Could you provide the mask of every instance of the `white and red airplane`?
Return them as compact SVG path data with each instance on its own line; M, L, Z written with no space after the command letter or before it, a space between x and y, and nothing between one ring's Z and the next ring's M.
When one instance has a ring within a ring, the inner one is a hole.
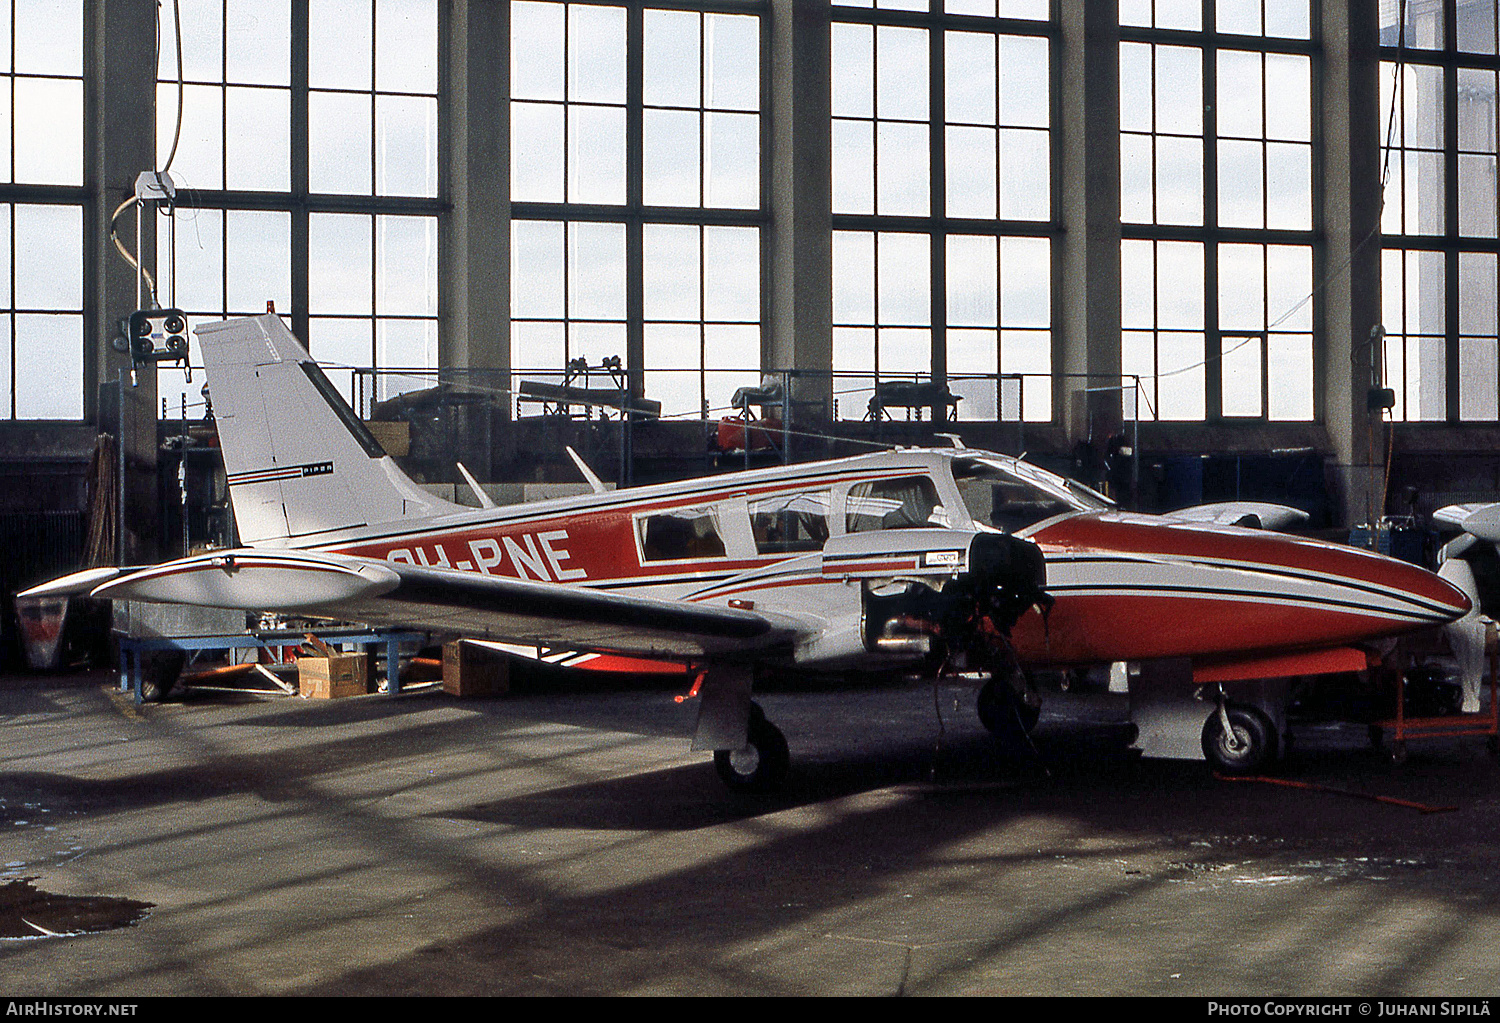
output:
M1424 569L1363 551L1254 529L1122 512L1088 489L1016 458L961 448L900 450L611 491L534 503L475 509L435 499L401 472L276 315L201 325L200 338L242 548L211 552L150 567L88 569L29 591L227 607L411 627L542 647L666 659L701 668L696 749L713 750L719 773L732 788L754 790L778 784L788 768L787 742L750 699L756 672L937 675L962 670L991 677L979 701L987 725L1036 713L1018 696L1015 668L1174 659L1191 665L1191 682L1212 692L1203 726L1204 751L1220 768L1249 770L1277 753L1277 716L1248 702L1231 702L1217 683L1363 669L1371 643L1461 617L1471 606L1463 592Z

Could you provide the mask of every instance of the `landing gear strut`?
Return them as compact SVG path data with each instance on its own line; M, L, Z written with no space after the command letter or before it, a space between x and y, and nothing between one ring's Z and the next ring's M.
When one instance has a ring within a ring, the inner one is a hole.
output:
M789 772L790 761L788 745L781 731L767 720L758 704L752 702L746 745L736 750L721 749L714 752L714 766L724 784L733 791L745 793L764 793L777 790L783 786Z

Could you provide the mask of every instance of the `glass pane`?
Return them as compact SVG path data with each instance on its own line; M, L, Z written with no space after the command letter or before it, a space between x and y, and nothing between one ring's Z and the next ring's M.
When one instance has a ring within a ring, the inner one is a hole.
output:
M644 314L647 320L701 320L701 273L700 228L692 225L646 224L643 229Z
M864 121L834 120L832 127L832 147L833 213L870 213L874 211L874 139L872 123Z
M312 192L351 194L369 194L372 189L372 96L311 92L309 96L309 181Z
M987 125L996 124L996 51L995 38L987 34L948 31L945 35L945 73L944 116L948 122Z
M170 170L179 185L208 189L223 188L223 134L222 89L217 86L188 85L184 90L182 124ZM176 125L177 91L175 85L159 85L157 91L158 109L163 114L157 118L157 144L158 162L164 167L171 152Z
M879 324L930 324L930 273L929 236L916 234L881 233L878 237L877 255L878 277L878 304Z
M1262 345L1260 337L1242 337L1226 336L1221 339L1221 376L1222 386L1221 409L1224 416L1260 416L1262 411Z
M875 320L875 252L874 235L866 232L834 232L832 242L833 288L833 322L837 324L873 324Z
M760 122L758 114L727 113L707 113L707 136L705 142L705 205L714 208L756 209L760 204Z
M874 48L873 27L836 23L832 26L831 111L834 117L874 117Z
M268 301L273 302L278 310L290 310L290 214L276 211L231 211L225 211L225 283L228 313L232 315L249 315L265 313Z
M1204 286L1203 245L1192 242L1160 242L1157 251L1157 294L1160 326L1164 328L1177 328L1201 330L1204 324Z
M14 117L15 179L20 183L79 185L83 179L82 125L83 121L83 83L78 80L16 78L14 86Z
M1496 158L1492 155L1476 155L1458 154L1458 217L1459 233L1466 237L1496 237Z
M664 110L648 109L643 112L643 201L649 205L674 206L699 206L701 170L699 164L701 140L699 134L701 115L697 110Z
M285 191L290 188L290 91L282 89L231 87L226 90L226 112L225 151L226 187L230 189Z
M1158 336L1157 343L1159 376L1156 382L1160 418L1165 420L1200 421L1205 417L1205 398L1204 339L1202 334L1163 333Z
M1269 229L1310 230L1312 223L1311 168L1311 145L1269 142L1266 147L1266 192L1267 196L1266 225Z
M1197 225L1203 222L1203 149L1201 140L1166 137L1158 137L1156 141L1157 200L1156 215L1157 223Z
M990 237L950 235L947 240L947 315L949 324L992 327L998 324L998 299L997 290L998 268L996 239Z
M1202 53L1198 50L1184 47L1160 46L1155 48L1156 64L1156 131L1175 134L1202 135L1203 129ZM1222 120L1219 131L1223 132Z
M175 293L171 303L191 313L197 312L220 313L224 312L223 211L179 207L174 215L177 223ZM171 250L168 240L169 223L166 218L158 218L158 269L167 266L165 261ZM170 291L168 274L161 272L159 278Z
M1268 418L1275 421L1308 421L1314 417L1312 336L1305 334L1289 335L1272 334L1268 341Z
M511 184L512 198L517 201L560 202L565 200L564 179L564 109L562 105L530 103L512 103L511 108L512 148L511 157L512 163Z
M372 87L374 24L372 0L309 0L309 44L308 77L312 88L368 90Z
M376 0L376 88L383 91L435 94L437 90L437 0Z
M1036 37L1000 36L1000 119L1002 124L1043 128L1050 126L1049 53L1049 40Z
M566 64L564 56L565 6L560 3L544 3L513 0L511 7L511 98L562 101L565 97L564 79Z
M704 319L720 321L758 322L760 318L760 231L752 227L709 227L704 227Z
M1050 214L1050 157L1048 132L1030 129L1001 129L1000 134L1000 216L1005 219L1046 220Z
M581 106L570 106L568 117L569 139L569 201L580 203L621 204L625 203L625 113L622 108Z
M435 317L438 313L437 264L437 221L435 217L381 215L376 217L376 311L378 315L393 315Z
M77 206L25 205L14 206L14 230L16 275L14 280L15 308L23 310L81 310L83 303L83 285L82 208Z
M695 12L645 10L644 18L643 97L646 105L656 106L700 107L702 99L700 51L700 15Z
M1218 132L1221 137L1231 137L1257 139L1264 137L1264 113L1262 103L1263 89L1261 56L1255 52L1219 51L1217 64Z
M1000 249L1001 302L1000 314L1001 325L1007 327L1049 327L1051 323L1050 289L1051 285L1051 243L1046 238L1001 238Z
M580 319L623 319L625 315L625 274L624 225L600 223L575 223L569 225L569 312L572 317ZM623 354L618 351L604 354Z
M376 191L381 195L422 196L432 197L437 195L437 101L432 97L376 96Z
M564 224L557 222L514 221L512 227L512 315L516 318L562 318L565 314Z
M1225 245L1218 246L1219 318L1221 329L1228 331L1238 330L1259 331L1265 328L1264 252L1260 245Z
M309 215L309 308L312 313L369 314L373 312L373 218L364 215L316 214Z
M993 129L980 127L949 127L946 132L946 194L947 212L950 217L994 219L997 207L997 134Z
M1263 144L1258 142L1220 140L1219 145L1219 221L1222 226L1257 228L1264 228Z
M705 18L705 71L707 90L705 101L709 108L721 110L757 111L760 107L760 20L756 17L722 14L707 14Z
M17 73L72 76L81 76L83 72L83 1L79 0L17 0L14 7L14 69Z
M924 30L881 26L876 29L877 55L876 113L878 117L926 122L928 118L928 33Z
M1459 333L1466 335L1495 335L1497 331L1497 289L1500 285L1500 280L1497 276L1497 256L1493 253L1459 253Z
M930 162L927 125L880 121L876 127L876 212L883 215L927 216L930 209Z
M50 419L75 420L83 417L83 324L81 315L41 315L19 314L15 317L15 380L24 384L15 388L15 414L17 419Z
M1500 393L1497 389L1497 383L1500 379L1500 369L1497 365L1497 342L1495 338L1466 338L1459 338L1459 414L1462 420L1493 420L1500 416Z
M232 83L290 86L290 0L225 0L225 80Z
M575 4L568 7L568 59L569 99L576 102L625 103L625 16L623 8Z

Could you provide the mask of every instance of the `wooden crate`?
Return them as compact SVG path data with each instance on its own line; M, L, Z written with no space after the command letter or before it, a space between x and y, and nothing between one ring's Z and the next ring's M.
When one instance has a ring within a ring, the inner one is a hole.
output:
M460 640L444 644L443 652L443 686L445 693L459 697L483 697L504 695L507 691L509 682L509 658L503 653Z
M300 695L305 698L325 699L367 694L371 687L371 671L369 655L365 653L348 654L341 653L326 657L302 657L297 660Z

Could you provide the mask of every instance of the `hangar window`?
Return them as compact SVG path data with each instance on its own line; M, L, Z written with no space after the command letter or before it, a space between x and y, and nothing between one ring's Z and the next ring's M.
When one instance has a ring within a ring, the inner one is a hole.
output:
M1314 321L1312 168L1314 135L1310 4L1176 3L1124 0L1121 5L1120 69L1123 412L1127 419L1190 420L1237 418L1308 421L1314 417L1312 325Z
M1054 137L1051 118L1056 26L1048 21L1048 3L1018 0L952 0L936 3L883 0L877 3L840 2L833 6L832 36L833 390L841 420L888 413L871 404L877 382L937 383L959 398L956 414L960 419L1052 420L1051 261L1056 222L1051 199Z
M1383 161L1388 175L1382 218L1383 382L1396 393L1392 418L1409 421L1493 421L1500 418L1500 327L1496 296L1500 286L1500 258L1497 254L1497 130L1496 7L1493 0L1449 0L1445 3L1381 6L1382 113L1393 115Z
M431 384L437 356L436 284L438 0L202 0L160 5L158 17L157 158L180 186L175 216L157 218L157 275L161 302L175 301L191 319L263 313L271 301L328 372L343 396L366 414L371 400ZM167 415L202 408L202 375L168 367L158 370L158 386ZM182 81L179 103L176 9L180 10ZM353 370L377 371L375 384L361 387ZM424 370L416 376L385 373L392 368ZM190 335L190 362L200 365L195 339Z
M6 93L0 100L0 120L8 137L0 148L0 183L83 185L83 125L84 117L82 0L26 0L3 6L7 16L3 31L9 35L9 44L0 51L0 88Z
M700 417L727 405L736 388L758 383L761 348L760 230L763 219L761 76L765 4L756 0L728 0L701 9L692 4L594 3L523 0L511 4L511 203L513 226L511 366L524 378L559 383L566 367L581 359L593 367L617 357L647 398L661 402L663 415Z
M0 393L4 418L75 420L83 417L83 218L80 206L0 203L0 248L7 256L0 275L0 344L8 357L0 359Z

